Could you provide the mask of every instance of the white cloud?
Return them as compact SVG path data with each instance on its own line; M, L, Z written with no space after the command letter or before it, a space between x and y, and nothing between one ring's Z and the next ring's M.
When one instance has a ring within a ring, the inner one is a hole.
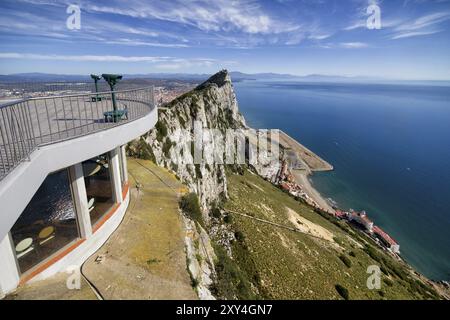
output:
M369 45L367 43L359 42L342 42L344 43L340 43L340 46L344 48L350 49L354 49L367 48Z
M398 31L409 31L420 30L440 23L450 19L450 12L438 12L430 14L429 14L418 18L411 22L400 25L395 29Z
M124 15L136 18L151 18L195 26L204 31L225 31L236 30L251 34L270 34L288 32L294 31L299 29L298 25L283 21L274 17L268 12L263 12L260 5L256 2L252 0L244 0L236 1L222 0L208 1L204 0L196 1L182 1L178 0L164 1L143 1L135 0L126 2L126 7L123 6L123 2L115 2L108 6L103 6L87 3L83 5L89 11Z
M120 38L122 39L104 41L104 43L111 44L119 45L138 46L160 47L167 48L184 48L189 47L188 45L184 44L172 43L168 43L150 42L132 39Z
M434 34L442 31L441 29L437 29L438 25L446 21L450 20L450 11L445 11L443 12L437 12L425 15L410 21L400 24L394 28L394 33L391 37L393 40Z
M211 65L217 60L213 59L203 58L185 59L163 56L131 56L109 55L65 55L43 54L17 53L0 53L0 59L16 59L39 60L68 61L78 61L85 62L89 61L98 62L139 62L160 63L171 64L169 63L180 64Z
M332 34L313 34L308 36L308 39L315 40L323 40L328 38L332 36Z
M349 31L361 28L366 28L367 25L366 20L359 20L354 22L350 25L344 28L343 30L348 31Z
M430 31L420 31L410 32L400 33L395 35L390 38L394 40L398 39L414 37L419 36L429 35L441 32L441 30L434 30Z

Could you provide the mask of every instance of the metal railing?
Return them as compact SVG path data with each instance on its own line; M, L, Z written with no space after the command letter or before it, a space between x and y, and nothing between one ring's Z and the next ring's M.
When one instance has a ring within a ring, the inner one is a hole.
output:
M153 87L116 91L114 92L118 113L114 113L114 117L110 116L113 109L112 97L113 92L90 93L21 99L0 106L0 181L19 164L25 160L29 160L31 154L37 147L78 137L114 127L141 118L151 112L155 106L154 99Z

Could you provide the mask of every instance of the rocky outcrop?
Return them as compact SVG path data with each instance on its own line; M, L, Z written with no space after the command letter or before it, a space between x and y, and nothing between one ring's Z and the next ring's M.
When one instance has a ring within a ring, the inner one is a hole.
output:
M222 140L226 135L226 131L232 129L247 129L244 118L239 111L238 105L229 74L226 70L222 70L193 90L179 97L166 106L159 109L159 121L155 128L140 139L129 145L128 150L131 155L144 156L173 171L182 182L198 195L204 214L205 221L209 222L208 212L210 208L227 198L227 180L225 172L225 166L221 164L208 162L207 158L215 154L220 147L219 139L212 134L204 134L202 146L204 159L199 163L195 159L194 138L195 126L200 124L205 129L215 129ZM270 180L279 170L279 161L265 165L254 165L253 167L257 173ZM249 151L256 153L256 147Z

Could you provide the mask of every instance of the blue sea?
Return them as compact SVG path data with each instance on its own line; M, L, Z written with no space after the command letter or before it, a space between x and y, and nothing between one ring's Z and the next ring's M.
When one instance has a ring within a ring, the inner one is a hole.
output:
M335 168L334 172L318 173L311 177L312 183L324 197L333 199L342 209L366 210L374 222L399 242L402 257L420 272L435 280L450 280L450 83L330 83L265 80L238 82L234 84L239 106L249 125L258 128L280 128L332 164Z

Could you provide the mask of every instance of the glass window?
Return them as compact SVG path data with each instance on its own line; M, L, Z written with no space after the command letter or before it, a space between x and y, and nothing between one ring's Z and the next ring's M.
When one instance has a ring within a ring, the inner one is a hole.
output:
M91 224L94 225L110 210L115 203L114 198L110 170L110 163L108 153L104 154L88 160L82 163L85 180L85 184L86 188L88 205L91 219Z
M127 160L123 158L123 154L121 148L119 148L119 161L120 173L121 185L124 186L126 182L125 180L124 167L124 161L126 161Z
M12 228L11 232L20 271L24 273L79 237L79 235L68 170L65 169L48 175L47 177Z

